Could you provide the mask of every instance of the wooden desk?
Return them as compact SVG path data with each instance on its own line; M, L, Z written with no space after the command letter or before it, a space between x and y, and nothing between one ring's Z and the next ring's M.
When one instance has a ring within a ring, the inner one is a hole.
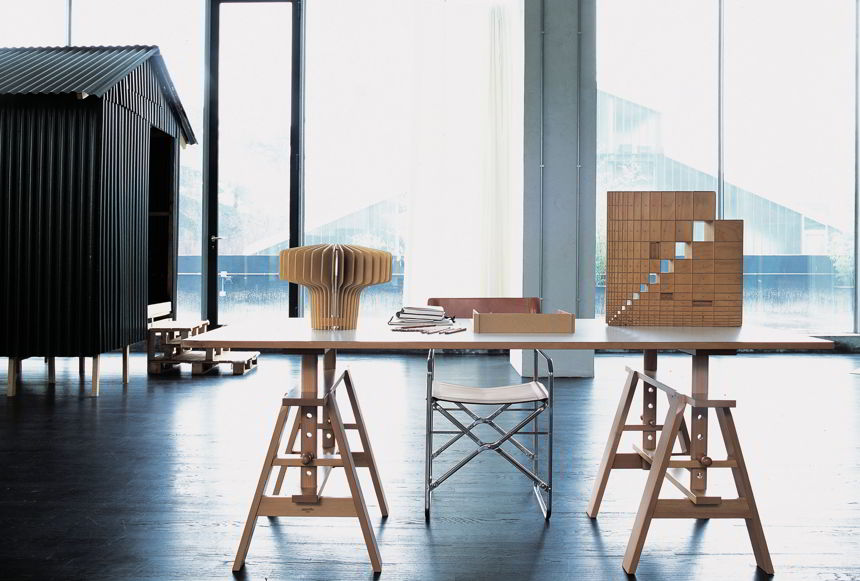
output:
M419 349L575 349L708 350L833 349L831 341L767 329L743 327L610 327L596 319L577 319L575 335L545 334L476 334L471 331L471 320L458 320L456 325L468 328L465 332L448 335L425 335L413 332L393 332L383 320L367 319L360 321L357 329L344 331L311 330L309 320L283 318L261 328L239 325L230 325L189 338L182 344L193 348L262 348L295 351L310 349L383 349L396 350Z
M381 559L354 468L370 468L383 517L387 515L387 505L348 371L336 379L336 353L337 349L370 350L457 349L629 349L644 351L644 369L629 370L587 511L595 519L612 469L644 469L650 472L622 565L629 574L635 572L652 518L742 518L746 521L758 567L771 574L773 568L731 414L735 401L709 399L708 364L710 355L733 355L738 350L832 350L833 342L769 329L755 328L609 327L599 320L578 319L574 335L498 334L474 334L469 319L457 323L468 330L452 335L427 335L411 332L395 332L382 320L364 319L355 331L312 330L306 319L283 319L261 328L234 324L184 340L183 346L195 348L274 349L303 355L300 392L284 398L233 568L242 569L257 516L356 516L360 522L374 570L381 571ZM689 386L671 387L657 374L657 353L661 350L680 350L691 354L692 367ZM731 468L738 491L737 500L707 495L707 471L720 468ZM321 495L327 475L333 466L345 468L353 498L326 498ZM729 456L724 460L708 458L708 413L715 409ZM302 467L300 495L279 496L286 466ZM345 385L356 420L351 424L343 424L334 395L338 385ZM286 452L301 455L301 461L277 455L291 406L297 409ZM642 433L642 444L629 454L616 450L624 430ZM639 383L643 388L641 423L627 424L627 417ZM658 498L664 477L684 492L688 500L662 500ZM350 453L344 430L358 430L364 451ZM657 391L664 392L670 402L665 421L658 425ZM280 468L273 494L268 493L269 476L276 466ZM689 470L689 487L669 470ZM323 359L322 392L318 380L319 357ZM690 407L690 422L686 420L686 407ZM301 450L292 450L298 438ZM673 452L678 439L681 452ZM322 422L316 418L321 408Z

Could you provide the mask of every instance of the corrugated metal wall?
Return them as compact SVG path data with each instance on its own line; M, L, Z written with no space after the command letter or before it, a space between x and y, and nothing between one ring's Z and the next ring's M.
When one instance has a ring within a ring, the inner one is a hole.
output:
M16 97L0 97L0 257L0 356L43 354L69 355L96 350L98 341L95 325L94 229L98 222L97 203L101 119L99 102L78 102L72 97Z
M100 236L106 240L114 240L115 244L101 245L99 285L104 290L100 307L101 318L100 325L105 351L145 339L147 295L147 257L150 131L152 126L178 139L179 128L165 100L149 62L145 62L104 95L103 156L103 178L101 204L102 219ZM174 146L173 208L177 208L176 189L178 185L178 147ZM176 255L176 211L171 232L172 256ZM175 267L159 263L155 268L172 268L170 275L175 287Z
M154 126L176 138L179 130L147 61L100 99L93 97L81 100L66 96L0 96L0 356L79 356L107 352L146 338L147 277L148 180L150 128ZM174 209L178 179L178 147L174 147ZM176 236L174 219L172 248Z

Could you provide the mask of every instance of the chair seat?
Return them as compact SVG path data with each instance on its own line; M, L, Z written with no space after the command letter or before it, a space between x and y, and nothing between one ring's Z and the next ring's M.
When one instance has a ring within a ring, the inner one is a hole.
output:
M548 391L542 383L534 381L520 384L494 387L477 387L460 385L438 381L434 381L432 387L433 398L444 401L477 404L509 404L540 401L548 400Z

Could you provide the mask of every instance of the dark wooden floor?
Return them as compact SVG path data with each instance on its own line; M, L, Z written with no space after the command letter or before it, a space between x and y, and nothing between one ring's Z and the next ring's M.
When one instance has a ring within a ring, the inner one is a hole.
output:
M105 357L100 399L90 399L78 381L76 359L58 362L58 387L46 386L44 366L36 359L25 361L20 397L0 401L0 579L226 579L281 395L297 376L297 359L284 356L262 356L259 369L244 377L146 377L144 356L133 355L131 385L122 388L119 356ZM527 482L499 457L483 457L451 478L436 494L432 522L425 526L422 509L424 360L418 356L344 356L340 359L353 369L391 506L391 515L384 523L372 509L385 567L380 579L617 579L625 577L620 564L646 473L634 470L613 474L599 520L591 521L584 512L623 377L623 367L639 357L612 355L598 356L595 380L559 380L556 397L555 507L551 523L545 526ZM778 578L860 580L860 377L849 373L860 365L858 355L744 355L712 362L712 382L740 401L736 416ZM241 579L372 579L357 523L351 519L261 519ZM641 579L755 579L757 575L743 521L655 521L638 572ZM439 361L440 376L487 384L514 378L505 356L447 356ZM686 365L685 355L661 358L661 367ZM729 479L710 477L717 489L728 489Z

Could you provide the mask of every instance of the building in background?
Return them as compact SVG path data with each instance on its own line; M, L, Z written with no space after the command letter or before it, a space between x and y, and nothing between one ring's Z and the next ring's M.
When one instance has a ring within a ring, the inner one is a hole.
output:
M853 290L853 267L851 261L853 234L733 184L725 182L724 216L744 219L744 261L745 321L754 323L778 324L785 327L835 330L840 324L832 319L840 312L851 311ZM668 157L663 147L661 112L601 91L598 97L598 208L597 309L602 315L605 268L605 193L614 190L716 190L717 177ZM778 313L779 319L764 319Z

